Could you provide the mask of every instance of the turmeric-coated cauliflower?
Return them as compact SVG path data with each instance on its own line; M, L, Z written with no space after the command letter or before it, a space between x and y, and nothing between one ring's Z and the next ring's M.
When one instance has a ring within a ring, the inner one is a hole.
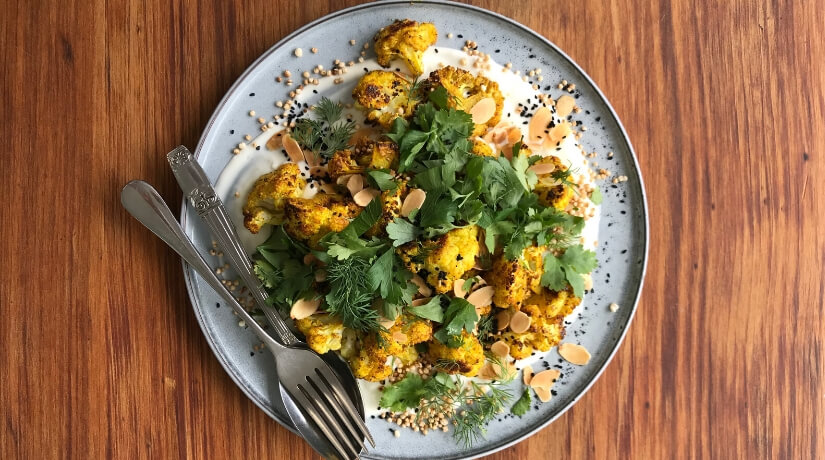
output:
M554 208L560 211L564 211L570 202L574 194L573 189L568 185L560 182L553 178L551 174L541 175L536 185L534 191L538 196L540 203L545 206ZM561 160L557 157L550 155L538 160L537 164L549 163L554 165L557 171L567 171L568 168L562 164Z
M457 348L452 348L436 340L429 343L428 356L436 368L440 371L452 374L459 373L471 377L476 375L484 363L485 359L483 347L477 337L462 330L461 343Z
M485 279L495 290L493 298L494 304L501 309L510 307L518 309L523 301L530 295L541 291L540 279L543 273L542 258L545 247L532 246L525 249L519 259L509 260L502 254L495 255L492 266Z
M479 156L496 157L497 154L490 145L490 144L480 138L477 137L472 140L472 148L471 153Z
M480 249L478 238L478 226L472 225L451 230L445 234L422 243L410 243L398 249L399 256L410 271L421 274L437 293L445 293L452 290L454 281L463 277L465 273L473 268Z
M306 341L310 348L320 354L326 353L332 350L337 350L341 349L342 343L342 337L344 329L343 323L339 317L327 314L315 314L308 317L295 321L296 328L306 337Z
M437 31L433 23L420 23L406 19L396 21L380 30L374 37L377 60L382 67L389 67L391 59L400 58L406 63L413 75L417 76L421 74L423 70L422 61L423 53L437 41Z
M495 114L483 124L477 124L473 132L474 136L482 136L488 129L497 125L501 119L503 104L503 98L497 83L482 76L475 76L468 71L450 66L446 66L430 73L426 86L431 90L441 85L450 96L447 102L450 107L469 112L476 103L485 98L492 98L495 102Z
M301 177L299 167L293 163L284 163L275 170L258 178L248 196L243 208L244 226L253 234L258 233L264 225L269 224L277 225L283 221L285 202L287 198L300 197L307 182Z
M363 139L354 146L347 149L336 151L327 166L328 172L332 180L347 174L359 174L371 169L396 169L399 155L398 145L391 141L375 141Z
M377 70L364 74L353 90L352 95L357 107L365 110L367 120L377 123L388 130L396 117L410 118L419 102L418 91L413 88L413 83L396 72Z
M349 358L349 363L355 377L374 382L383 380L389 376L392 372L392 368L387 363L390 354L378 341L375 334L365 334L361 340L361 346L357 354ZM385 343L384 339L381 343Z
M366 232L367 237L386 233L385 232L388 224L400 216L403 200L407 193L406 181L401 180L395 190L386 190L381 192L380 198L382 205L382 215L373 227Z
M527 299L521 309L531 320L529 329L522 333L515 333L509 330L501 334L500 339L510 346L510 355L516 359L522 359L531 355L535 350L546 351L555 346L563 339L565 333L563 321L565 316L570 314L582 300L566 290L561 292L544 291Z
M337 232L346 228L352 218L356 217L362 209L351 201L341 196L332 194L318 194L311 198L287 198L284 208L285 219L283 224L286 231L290 236L307 243L310 247L318 248L318 241L329 232Z

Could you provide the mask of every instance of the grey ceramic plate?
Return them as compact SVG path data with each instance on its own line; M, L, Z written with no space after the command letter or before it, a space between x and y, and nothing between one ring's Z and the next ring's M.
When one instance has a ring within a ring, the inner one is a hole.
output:
M243 134L260 132L254 118L247 115L250 109L267 118L275 114L273 101L286 99L286 87L273 81L280 72L289 68L293 73L320 64L329 66L334 59L357 59L360 47L348 45L351 38L363 43L370 40L378 28L400 17L435 23L439 31L438 46L461 48L465 39L472 39L499 63L514 62L520 69L543 68L544 86L565 79L576 84L577 104L587 111L580 117L590 129L582 141L588 151L599 151L598 162L616 174L627 175L628 182L602 185L604 198L597 254L601 265L594 274L595 292L586 296L582 317L568 328L566 340L583 344L594 356L587 366L578 367L563 363L554 349L545 362L561 369L563 376L554 388L558 392L550 402L536 406L520 419L504 415L489 426L486 441L467 449L455 443L448 433L431 433L426 437L409 432L397 439L392 437L387 423L379 419L367 420L378 444L367 458L407 459L420 458L469 458L496 451L521 440L545 426L576 402L600 375L621 342L635 310L646 266L648 229L645 198L641 176L630 142L613 109L589 77L568 57L549 41L514 21L485 10L461 4L407 0L372 3L337 12L313 22L288 36L255 61L230 89L208 123L195 153L213 182L230 159L232 148L243 140ZM256 341L252 333L241 328L229 308L219 308L220 300L187 265L184 273L196 316L216 357L245 394L279 423L294 431L276 394L274 365L268 355L250 352ZM211 239L192 209L184 206L181 219L186 232L201 247L209 247ZM291 53L300 46L305 52L300 61ZM614 314L607 307L613 301L622 307ZM308 50L315 45L321 50L315 55ZM606 157L608 151L615 152L611 160ZM558 95L554 87L548 92Z

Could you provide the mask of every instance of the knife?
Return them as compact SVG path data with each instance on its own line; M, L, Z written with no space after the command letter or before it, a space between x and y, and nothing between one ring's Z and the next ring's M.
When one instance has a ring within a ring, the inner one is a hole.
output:
M204 171L185 146L179 146L167 154L167 159L181 189L198 214L206 223L212 235L227 258L231 267L235 269L242 282L246 286L258 307L264 311L275 332L275 338L285 345L295 345L299 341L278 314L271 310L271 306L266 301L267 295L260 280L254 273L252 263L242 247L234 225L221 201Z

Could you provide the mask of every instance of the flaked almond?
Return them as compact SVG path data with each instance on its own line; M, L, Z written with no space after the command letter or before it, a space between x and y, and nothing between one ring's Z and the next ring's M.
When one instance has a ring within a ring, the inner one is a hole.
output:
M305 160L303 152L300 146L289 134L284 134L282 141L284 149L286 150L289 157L293 162L298 163Z
M535 113L531 119L528 126L528 137L530 142L539 142L547 137L546 130L552 118L552 113L550 109L546 107L540 107Z
M354 196L359 192L364 189L364 182L363 177L359 174L353 174L349 179L346 184L346 186L351 195Z
M413 300L411 303L412 307L420 306L425 304L431 300L431 298L427 297Z
M533 389L536 393L540 401L544 403L549 401L552 397L551 391L542 387L538 387Z
M322 282L326 280L327 278L327 271L324 269L320 269L315 271L314 278L316 282Z
M568 95L563 95L556 101L555 108L556 114L560 117L564 118L568 116L572 111L575 105L575 99Z
M320 165L320 156L318 153L311 151L307 151L303 153L307 163L310 167L315 168ZM323 171L326 171L325 167ZM310 172L312 173L312 169Z
M305 265L309 265L318 261L318 259L315 255L311 253L307 253L303 258L303 262Z
M511 316L509 327L515 333L521 333L525 332L529 329L531 322L531 318L523 312L519 311Z
M391 328L395 324L396 320L391 320L382 316L379 316L378 323L382 326L387 329Z
M363 127L355 131L348 142L348 145L352 146L356 145L362 141L370 138L379 132L373 127Z
M465 290L464 292L463 286L466 280L462 279L458 279L454 281L453 286L454 293L456 297L463 298L468 294Z
M490 350L496 355L502 358L506 358L509 354L510 348L508 344L501 340L499 340L492 344Z
M492 300L495 289L491 286L485 286L473 292L468 296L466 300L470 303L477 307L483 307L488 306L492 304Z
M327 168L324 166L319 166L315 165L317 166L312 166L309 171L310 175L316 177L320 177L325 176L327 172Z
M411 282L418 286L418 293L425 297L430 297L432 293L432 290L420 276L416 274L412 276Z
M310 316L316 312L320 306L321 298L312 300L300 299L293 304L290 311L290 318L298 320L303 319Z
M408 217L412 211L416 209L420 209L422 205L426 198L426 192L420 189L411 189L408 194L404 200L401 210L401 216Z
M497 330L501 331L507 329L510 323L511 315L509 311L503 310L496 314Z
M523 382L524 384L529 386L532 380L534 373L533 375L533 370L531 366L528 365L523 367Z
M483 286L487 285L487 281L482 278L478 276L477 275L476 280L470 288L471 293L472 292L476 290L477 290Z
M555 169L555 165L552 163L536 163L528 168L528 170L533 172L537 175L543 175L552 173Z
M542 371L532 376L531 380L529 385L534 388L539 388L550 389L561 375L560 371L553 369Z
M503 130L497 130L493 132L492 136L492 140L495 144L499 145L504 143L507 139L507 131Z
M354 174L346 174L339 176L336 180L336 184L341 185L346 185L350 179L353 175Z
M573 364L580 365L585 365L589 362L591 355L583 346L571 343L563 343L558 346L558 353L567 361Z
M588 291L592 289L593 287L593 282L592 275L590 274L583 274L582 277L583 281L583 285L584 291Z
M353 201L358 205L362 207L366 207L375 198L380 195L380 191L371 188L367 188L360 191L353 196Z
M283 147L283 132L278 132L272 136L268 139L265 145L267 149L272 150L277 150Z
M396 331L392 333L392 338L397 342L404 344L406 343L408 338L406 334L400 331Z
M480 369L477 375L479 378L491 380L496 378L497 374L493 367L492 363L486 362Z
M508 144L514 144L521 140L522 136L522 130L516 127L512 127L507 130L507 138Z
M553 145L554 145L562 140L567 136L572 133L572 129L569 123L565 122L562 122L550 129L547 135L545 141Z
M491 380L503 380L505 377L510 376L515 372L515 365L511 362L494 362L488 361L482 366L477 375L479 378Z
M473 124L483 124L490 120L495 115L496 109L496 103L494 99L489 97L480 100L471 108L469 112L472 117Z
M329 184L324 184L319 187L319 190L327 194L335 194L337 191L335 184L331 184L327 183Z

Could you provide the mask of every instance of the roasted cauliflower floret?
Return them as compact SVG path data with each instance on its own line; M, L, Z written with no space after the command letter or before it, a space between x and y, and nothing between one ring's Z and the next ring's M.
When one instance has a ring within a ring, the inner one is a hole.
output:
M412 243L402 246L398 251L400 257L409 270L414 273L418 273L439 293L445 293L452 290L454 281L460 278L475 265L475 260L479 253L478 226L469 226L451 230L447 233L431 240L426 241L422 244Z
M375 382L383 380L389 376L392 372L392 368L387 363L389 354L385 348L379 344L374 334L368 334L361 339L361 346L356 355L349 359L350 366L355 377Z
M400 216L403 200L407 193L406 182L400 181L396 190L386 190L381 192L380 199L382 203L382 215L373 227L366 232L367 236L379 235L384 233L388 224Z
M358 215L361 210L356 204L338 195L328 194L318 194L311 198L287 198L284 208L285 217L284 228L289 235L308 244L314 248L318 248L318 241L329 232L337 232L343 230L349 224L350 220Z
M398 145L391 141L373 141L364 139L351 148L337 151L330 160L327 167L330 177L334 179L347 174L358 174L370 169L393 169L397 168L399 153Z
M357 107L365 110L367 120L379 124L386 129L390 129L396 117L410 118L419 102L417 95L418 90L413 90L412 82L395 72L376 70L367 73L361 78L353 90L352 95Z
M320 354L326 353L332 350L339 350L342 346L342 337L344 329L342 321L336 316L325 314L316 314L296 321L294 322L299 331L306 337L306 341L310 348Z
M501 119L503 104L503 98L497 83L481 76L473 76L470 72L450 66L446 66L430 73L426 86L431 89L442 85L450 96L447 102L450 107L469 112L476 103L485 98L492 98L495 102L496 109L494 115L483 124L477 124L472 135L481 136L489 129L497 125Z
M493 299L494 304L501 309L510 307L518 309L524 300L530 295L541 291L540 278L543 273L542 258L545 247L532 246L525 249L519 259L509 260L502 253L495 256L492 266L486 277L486 281L495 288Z
M582 300L566 290L561 292L544 291L527 299L520 310L531 318L530 328L525 332L517 334L511 331L504 332L499 338L510 346L510 355L516 359L522 359L531 355L535 350L546 351L555 346L563 339L565 332L563 322L565 316L569 315Z
M282 223L284 216L285 199L298 197L302 195L306 182L301 176L298 166L293 163L284 163L275 170L258 178L247 197L243 210L244 218L244 226L253 234L258 233L265 224L278 224Z
M418 77L422 72L422 57L425 50L437 42L437 31L433 23L420 23L406 19L396 21L380 30L374 37L377 60L382 67L389 67L391 59L400 58L406 63L412 74Z
M431 321L410 315L404 315L394 326L389 329L393 339L400 344L406 346L414 345L428 341L433 338L433 329ZM394 334L398 332L401 334Z
M472 142L472 148L471 153L480 156L484 156L493 157L497 156L496 152L492 148L487 142L479 138L475 138Z
M476 375L484 363L485 358L483 348L478 338L463 330L460 345L456 348L452 348L436 340L429 343L428 355L430 359L439 370L445 372L452 374L459 373L471 377Z
M573 189L569 186L560 182L554 178L552 173L541 175L534 190L538 197L541 204L548 207L553 207L560 211L565 210L569 204L574 194ZM561 160L557 157L550 155L543 158L536 163L549 163L555 166L555 171L567 171L568 168L562 164Z

